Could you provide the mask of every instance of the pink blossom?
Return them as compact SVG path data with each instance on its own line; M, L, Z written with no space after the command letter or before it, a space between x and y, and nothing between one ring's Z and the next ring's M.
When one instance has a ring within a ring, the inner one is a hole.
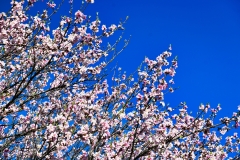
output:
M55 8L56 4L53 2L49 3L51 2L47 2L48 7L53 8Z
M109 28L110 31L116 31L114 30L118 27L114 24L112 24Z
M85 21L86 17L82 12L78 10L75 14L75 19L76 17L75 23L82 23L84 19Z
M94 3L94 0L84 0L89 3Z

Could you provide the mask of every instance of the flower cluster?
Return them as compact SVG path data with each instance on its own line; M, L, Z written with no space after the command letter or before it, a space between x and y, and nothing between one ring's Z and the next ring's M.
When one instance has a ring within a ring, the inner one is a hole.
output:
M102 48L102 38L111 36L118 30L123 30L122 22L118 25L113 24L109 27L102 25L98 17L93 21L79 10L70 16L63 16L57 28L51 30L48 22L57 10L53 1L47 2L47 9L35 16L28 16L27 12L30 7L34 7L36 0L28 0L27 7L23 7L24 1L19 2L12 0L10 13L0 13L0 155L0 159L113 159L117 160L124 159L220 159L229 158L230 153L235 153L235 159L239 158L239 146L240 140L236 132L231 135L226 133L233 128L238 128L240 124L240 108L230 117L223 117L219 122L215 119L221 107L212 108L209 104L199 106L199 112L195 117L189 113L185 102L176 107L165 104L165 95L174 91L174 77L178 66L177 58L172 58L171 46L154 60L146 58L136 73L128 76L119 69L115 71L111 80L107 75L107 65L129 44L127 39L123 47L119 52L116 48L121 38L111 45ZM87 3L93 3L93 0L86 0ZM113 55L108 60L109 55Z

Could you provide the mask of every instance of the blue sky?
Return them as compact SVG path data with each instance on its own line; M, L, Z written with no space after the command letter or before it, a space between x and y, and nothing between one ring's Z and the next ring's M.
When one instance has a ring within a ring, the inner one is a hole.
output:
M93 13L98 10L102 23L111 23L118 22L119 18L130 17L126 25L125 37L132 35L131 41L128 47L118 58L118 64L129 73L135 70L145 56L154 58L171 44L173 48L173 56L177 55L179 65L175 79L175 84L181 88L170 95L166 95L166 101L173 105L177 105L182 101L186 101L191 111L196 112L200 103L209 103L215 107L219 102L222 107L221 116L230 116L240 103L240 82L239 84L240 77L240 47L239 43L240 37L240 1L236 0L224 0L220 1L214 0L155 0L151 1L135 0L106 0L104 1L96 0L96 3L88 8L86 12Z
M124 37L127 38L132 35L131 41L129 45L121 55L117 59L119 66L129 74L136 70L138 66L146 56L152 59L167 48L169 44L172 44L173 50L173 56L177 55L179 66L175 80L175 86L180 88L172 94L166 95L166 102L174 106L185 100L192 112L196 112L200 103L209 103L215 107L219 102L222 107L221 116L230 116L240 103L240 83L240 69L239 65L240 57L240 1L238 0L177 0L154 0L150 1L138 0L95 0L95 4L89 6L86 10L85 14L95 17L95 13L98 12L102 24L108 24L117 23L121 18L130 17L125 27ZM7 11L9 2L6 0L0 6L1 11ZM74 0L74 9L78 9L82 1ZM64 14L69 8L65 4L58 14ZM52 25L59 24L59 19L56 15L53 19ZM44 4L46 4L47 0L44 0Z
M166 95L166 101L174 106L183 101L187 102L189 109L196 112L200 103L210 103L210 105L215 107L219 102L223 108L219 116L230 116L240 103L240 66L239 68L240 60L240 1L236 0L224 0L220 1L214 0L155 0L151 1L135 0L103 0L105 1L96 0L94 5L89 6L86 13L91 13L93 17L97 10L102 23L116 23L121 18L130 17L126 25L126 30L124 34L127 39L132 34L131 42L124 52L120 55L117 61L120 66L129 73L133 72L144 58L146 56L154 58L171 44L173 48L173 56L177 55L179 65L175 79L175 86L181 87L177 91L170 95Z

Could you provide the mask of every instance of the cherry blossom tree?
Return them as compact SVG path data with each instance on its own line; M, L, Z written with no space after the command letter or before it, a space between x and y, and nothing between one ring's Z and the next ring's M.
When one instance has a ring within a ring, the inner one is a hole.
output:
M87 0L82 6L81 10L73 11L73 1L69 2L70 9L68 15L61 17L58 28L50 29L51 18L60 9L63 1L56 5L53 1L37 3L46 3L46 9L34 16L27 15L37 5L36 0L18 1L12 0L10 11L5 13L0 13L0 144L0 159L107 159L135 159L220 159L238 159L240 138L232 130L236 132L240 122L240 108L230 117L224 117L217 120L217 114L221 109L220 105L211 108L209 104L200 104L198 113L194 116L188 112L186 103L180 103L176 108L164 104L164 95L175 91L173 78L176 72L177 64L177 58L171 58L171 46L154 60L146 58L133 74L127 75L119 69L109 67L110 63L121 53L128 44L130 40L125 40L120 50L115 49L122 41L121 35L114 43L106 45L102 41L113 35L117 31L124 29L124 21L108 26L102 24L97 14L95 20L84 14L84 8L95 0Z

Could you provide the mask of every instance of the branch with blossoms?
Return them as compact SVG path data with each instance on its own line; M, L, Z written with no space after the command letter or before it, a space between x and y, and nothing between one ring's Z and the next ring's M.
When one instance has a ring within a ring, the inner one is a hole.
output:
M130 40L125 40L121 50L116 49L121 44L122 36L104 48L103 40L113 35L117 30L123 30L127 19L117 25L113 24L109 27L102 25L99 17L93 20L83 13L86 8L94 0L86 0L78 11L73 11L73 1L70 1L69 16L62 16L57 29L50 29L51 18L60 10L64 0L57 4L52 1L46 2L47 8L33 17L26 14L39 3L44 3L36 0L20 1L12 0L10 12L0 14L0 128L0 159L137 159L226 159L233 153L236 159L240 157L238 152L240 140L236 132L231 136L226 136L225 141L220 136L233 129L239 127L240 119L240 109L229 118L226 117L217 122L216 117L221 108L220 105L212 109L209 104L199 106L200 111L196 116L192 116L187 110L187 106L184 102L175 108L165 105L164 96L175 91L174 78L178 66L177 57L172 58L171 46L154 60L146 58L137 70L129 76L114 68L111 73L109 64L126 48Z

